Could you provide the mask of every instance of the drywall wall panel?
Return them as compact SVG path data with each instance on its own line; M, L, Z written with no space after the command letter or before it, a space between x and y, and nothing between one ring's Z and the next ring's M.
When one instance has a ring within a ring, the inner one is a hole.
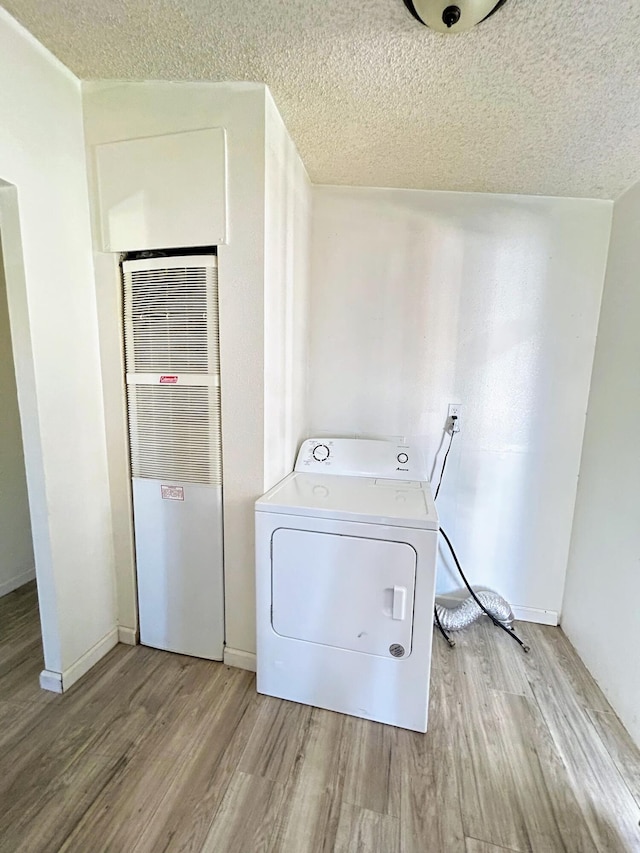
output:
M532 620L554 621L561 608L580 454L613 205L609 202L420 191L313 187L310 391L310 427L315 434L407 436L423 447L432 479L437 479L448 439L443 433L449 402L462 403L462 430L455 440L437 508L472 582L496 588ZM449 560L440 558L438 589L441 594L461 585Z
M311 185L302 162L271 96L267 90L266 112L265 257L265 317L264 340L265 349L264 448L264 485L265 491L292 470L297 450L308 431L306 403L307 398L309 269L311 198Z
M0 180L0 221L31 513L46 666L53 674L80 673L90 650L105 651L115 630L115 612L110 508L96 308L82 120L81 84L5 12L0 10Z
M640 266L640 184L634 186L615 202L612 231L587 418L567 578L562 626L636 742L640 747L640 656L636 653L640 643L640 503L637 492L640 481L640 333L640 288L637 277Z

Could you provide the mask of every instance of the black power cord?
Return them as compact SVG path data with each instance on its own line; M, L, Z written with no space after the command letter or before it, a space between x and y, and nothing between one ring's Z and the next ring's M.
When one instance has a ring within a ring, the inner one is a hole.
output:
M444 459L437 488L434 497L434 503L437 498L442 484L444 472L455 434L456 416L453 416L451 426L450 441ZM448 644L452 649L455 645L455 642L443 627L439 618L436 605L434 605L434 617L436 625L438 629Z
M444 529L440 526L440 532L445 540L452 555L458 571L467 589L480 609L489 617L495 626L499 627L503 630L515 641L519 644L525 653L530 652L530 647L523 642L515 632L513 628L508 628L493 616L482 603L468 581L465 575L452 544ZM444 459L437 488L434 497L434 503L437 498L441 487L448 456L451 448L456 431L455 426L457 417L452 415L452 421L450 439L449 445ZM438 628L451 647L456 644L451 639L442 626L438 617L436 608L434 606L434 613L436 624Z
M455 642L444 629L440 621L437 610L437 606L434 606L434 617L436 625L440 632L451 648L455 647Z
M518 636L513 629L508 628L493 616L482 603L469 583L462 569L454 549L444 529L440 526L440 532L444 538L454 559L457 568L461 576L466 587L475 601L481 609L492 621L495 626L499 627L503 630L522 647L523 651L527 653L530 651L530 647L525 644Z
M439 480L434 496L434 503L437 498L441 487L449 453L450 453L454 437L456 431L455 427L457 419L457 416L452 416L451 420L452 420L450 437L450 441L444 458Z

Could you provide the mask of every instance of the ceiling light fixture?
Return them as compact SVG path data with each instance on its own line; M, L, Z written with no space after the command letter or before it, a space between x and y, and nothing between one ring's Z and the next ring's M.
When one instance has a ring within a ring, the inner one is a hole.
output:
M446 0L404 0L405 5L416 19L425 25L437 31L445 33L456 33L468 30L477 24L489 17L505 4L506 0L465 0L457 0L453 3L446 2Z

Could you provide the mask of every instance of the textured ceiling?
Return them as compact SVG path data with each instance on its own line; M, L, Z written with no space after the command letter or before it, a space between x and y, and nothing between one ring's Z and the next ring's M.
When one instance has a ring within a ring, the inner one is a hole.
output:
M242 80L267 82L314 182L323 183L614 198L640 177L640 4L635 0L510 0L494 16L470 32L452 37L431 32L414 20L400 0L128 0L5 0L5 7L82 79Z

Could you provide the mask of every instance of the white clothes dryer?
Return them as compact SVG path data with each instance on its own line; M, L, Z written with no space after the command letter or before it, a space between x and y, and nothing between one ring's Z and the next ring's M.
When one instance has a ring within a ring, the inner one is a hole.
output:
M294 471L256 502L257 670L257 689L261 693L422 732L427 729L438 519L419 451L396 441L337 439L307 439L300 449Z

